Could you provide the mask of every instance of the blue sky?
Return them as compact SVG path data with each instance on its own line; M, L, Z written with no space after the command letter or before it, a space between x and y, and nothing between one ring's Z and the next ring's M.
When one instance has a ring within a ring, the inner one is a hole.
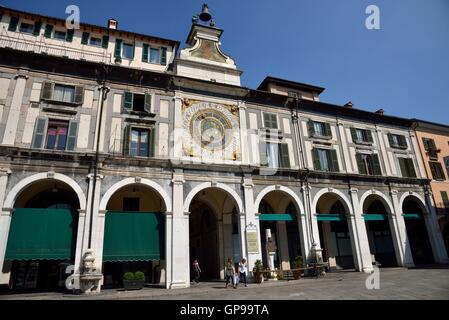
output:
M342 105L351 100L356 107L371 111L384 108L387 114L410 118L419 118L449 125L449 0L281 0L246 0L209 0L208 4L218 26L225 30L222 41L224 51L235 59L239 68L244 71L242 85L255 89L267 75L321 86L326 88L321 101ZM77 4L81 10L81 21L105 26L108 19L114 17L120 22L118 28L182 41L183 46L190 28L192 16L200 11L203 0L146 0L109 1L103 0L5 0L0 0L1 5L52 16L64 18L66 5ZM380 8L381 20L381 30L369 30L365 29L366 7L373 3Z

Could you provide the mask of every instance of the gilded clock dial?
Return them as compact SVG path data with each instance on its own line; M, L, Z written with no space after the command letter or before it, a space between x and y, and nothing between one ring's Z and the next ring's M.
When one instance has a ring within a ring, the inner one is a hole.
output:
M204 110L197 113L192 117L190 132L193 139L196 143L200 144L203 149L214 151L224 149L230 141L229 136L230 130L232 126L228 119L220 112L216 110L210 109L208 110Z

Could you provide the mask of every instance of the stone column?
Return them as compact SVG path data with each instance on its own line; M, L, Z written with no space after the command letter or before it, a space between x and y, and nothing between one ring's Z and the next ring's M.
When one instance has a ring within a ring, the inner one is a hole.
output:
M173 213L171 212L166 212L166 228L165 233L166 231L165 239L166 243L165 247L166 257L165 269L166 267L165 274L165 283L166 289L171 289L172 278L173 260L172 250L173 246L173 236L172 232L173 228Z
M0 171L0 201L2 209L0 212L0 285L9 283L10 276L10 272L3 273L4 261L6 251L10 225L12 216L12 208L4 208L3 206L6 195L6 189L10 173L11 174L11 170L2 168Z
M232 213L225 214L224 212L223 216L222 227L223 237L223 241L222 245L223 249L223 257L220 257L220 275L221 277L221 272L223 272L223 279L224 277L224 270L223 268L225 261L228 257L232 257L234 256L233 245L232 222Z
M104 233L105 219L106 211L99 212L99 207L101 199L101 184L104 176L100 175L97 175L95 193L93 196L93 213L92 218L93 218L91 231L92 235L91 247L86 249L93 249L96 257L96 261L95 262L97 270L102 270L103 249ZM93 175L89 175L89 179L94 179ZM90 206L86 211L90 213Z
M432 193L429 191L427 191L425 196L428 213L424 215L425 222L434 257L435 262L445 264L449 263L448 255L445 246L440 227L439 227L437 214L435 204L433 200Z
M248 147L248 137L249 139L247 127L246 110L247 108L245 102L241 101L239 103L240 130L241 150L241 154L242 158L241 160L243 164L249 164L249 153L250 151Z
M173 151L173 155L171 152L170 154L173 159L181 160L183 156L182 143L183 145L183 118L182 111L183 99L179 97L175 97L174 100L175 107L174 112L174 121L173 144L174 142Z
M232 258L232 254L231 256L227 257L225 257L225 252L224 248L225 244L224 239L224 229L223 220L219 220L217 221L218 231L218 239L219 257L220 265L219 263L220 273L220 279L225 279L224 264L225 259L229 258L230 257Z
M350 212L348 222L351 237L354 260L356 269L361 272L370 273L373 271L373 267L372 260L368 238L365 221L363 215L361 206L358 197L358 189L351 189L350 194L352 206L352 212Z
M190 212L184 212L184 184L185 182L183 173L175 173L172 180L173 190L173 205L172 228L170 233L172 246L171 251L171 264L169 272L170 274L170 282L167 286L171 289L182 288L186 288L190 287L190 255L189 222Z
M316 209L315 208L311 208L312 202L310 195L311 190L311 186L303 186L301 189L303 196L304 206L306 212L304 218L301 217L305 232L302 238L304 243L303 254L306 261L310 260L310 252L312 248L313 243L317 244L316 249L322 249L321 242L319 235L318 221L317 219L316 212L312 212Z
M406 228L402 209L399 204L398 194L398 190L392 190L390 193L392 200L394 211L389 217L390 228L392 231L392 237L395 249L397 261L400 266L407 267L413 267L414 265L411 249L408 240Z
M290 268L290 259L294 259L296 257L290 257L289 254L288 239L286 222L284 221L281 221L277 222L277 229L278 239L279 243L277 245L279 252L280 261L280 265L282 270L289 270Z
M262 236L260 228L259 220L257 216L257 210L254 206L254 185L251 178L243 178L244 199L245 217L244 221L244 225L242 228L243 232L241 236L242 244L242 248L246 246L246 242L247 229L253 226L256 228L258 235L258 252L250 252L246 251L247 255L247 262L250 272L254 266L255 262L262 259L261 236Z

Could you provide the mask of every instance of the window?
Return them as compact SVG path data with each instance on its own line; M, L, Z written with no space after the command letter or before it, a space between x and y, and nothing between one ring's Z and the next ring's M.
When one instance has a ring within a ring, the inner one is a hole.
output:
M392 134L388 134L389 144L390 142L390 147L393 148L407 149L408 147L406 137L401 135Z
M154 130L147 129L143 128L138 128L127 126L125 130L124 154L133 157L154 157L154 145L155 143Z
M102 46L102 39L93 37L91 37L90 40L89 44L93 46L98 46L98 47Z
M351 132L353 141L355 143L361 144L359 143L366 144L372 144L374 140L373 139L372 132L369 130L361 129L351 128Z
M276 114L264 113L264 126L265 128L274 129L278 129L277 115Z
M53 96L53 100L59 101L61 102L74 103L75 99L75 87L73 86L69 86L65 85L55 84L54 89Z
M449 200L448 193L445 191L441 191L441 196L445 209L449 209Z
M136 212L140 211L140 198L134 198L127 197L123 198L123 211L128 212ZM135 191L136 189L132 190Z
M331 129L330 124L321 122L314 121L310 120L308 124L309 126L309 133L310 137L315 137L331 139L332 137Z
M336 150L322 149L315 148L312 152L313 156L314 165L314 169L318 171L339 172L339 164Z
M301 95L294 91L289 91L288 94L289 97L297 99L300 99Z
M34 26L30 24L26 23L21 23L19 31L23 33L27 33L32 34L34 29Z
M414 178L416 178L417 177L416 172L414 165L413 160L408 158L398 158L401 171L403 177Z
M423 142L424 148L427 152L431 160L438 160L438 151L434 139L424 138L423 137Z
M449 178L449 156L444 158L444 162L446 167L446 170Z
M270 143L262 142L260 149L261 162L261 166L265 167L274 168L290 168L291 166L290 161L288 144Z
M123 109L127 111L142 112L151 113L152 109L152 98L151 94L147 93L143 94L136 94L126 91L124 94L123 105Z
M69 122L61 121L49 121L48 125L46 143L46 149L53 150L66 150L67 137L68 133Z
M429 164L434 181L435 180L437 180L442 181L446 179L442 166L440 162L436 162L430 161Z
M54 39L63 40L65 41L66 39L66 32L62 31L61 31L55 30L57 31L54 31L53 37Z
M143 62L147 62L148 63L166 65L167 63L167 49L166 47L154 48L147 44L143 44L142 59Z
M359 174L368 175L382 175L381 164L380 166L379 156L376 154L368 154L358 153L356 156L357 163L359 171Z
M122 57L129 60L133 60L134 56L134 46L131 44L123 43L122 48Z
M150 48L150 63L159 64L160 64L160 49Z

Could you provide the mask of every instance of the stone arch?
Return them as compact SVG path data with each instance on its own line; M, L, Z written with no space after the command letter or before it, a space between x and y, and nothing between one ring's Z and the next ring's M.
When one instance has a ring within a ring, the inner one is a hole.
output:
M312 206L313 213L316 213L318 204L321 197L326 194L333 194L341 201L347 212L348 213L352 213L353 211L352 205L350 201L346 195L342 192L339 190L331 188L327 188L325 189L321 189L315 196Z
M378 196L385 206L385 208L388 212L390 215L394 213L394 208L390 199L384 194L376 190L370 190L366 192L365 192L360 199L360 204L363 212L365 201L366 201L368 197L373 195Z
M105 211L109 201L114 194L121 189L127 186L132 185L141 185L146 186L150 188L160 195L159 196L162 198L165 207L166 212L172 212L172 205L171 200L169 196L165 190L157 183L148 179L127 178L115 184L110 188L108 190L104 195L100 203L99 210L101 211Z
M402 211L405 200L407 200L407 198L411 198L415 199L421 208L423 213L424 213L428 212L426 202L424 198L420 195L414 192L407 192L403 194L399 200L400 210Z
M4 203L3 207L6 209L12 209L17 199L24 190L29 186L34 183L44 180L53 180L62 182L70 186L77 195L80 205L80 210L86 210L86 197L82 189L76 181L69 177L63 174L50 172L46 173L41 173L30 176L22 180L17 184L14 187L8 194Z
M213 188L221 189L222 190L228 193L233 199L240 213L244 212L243 208L243 204L241 199L239 195L230 187L224 184L220 183L214 185L213 186L211 182L205 182L195 187L188 195L185 200L184 205L184 212L187 212L186 213L190 211L190 206L195 196L200 192L206 189Z
M294 201L295 205L297 206L299 210L298 214L304 214L305 212L304 207L298 196L294 191L287 187L283 186L269 186L262 190L257 197L255 201L254 207L257 212L261 202L266 195L272 192L276 191L280 191L284 193L289 195Z

